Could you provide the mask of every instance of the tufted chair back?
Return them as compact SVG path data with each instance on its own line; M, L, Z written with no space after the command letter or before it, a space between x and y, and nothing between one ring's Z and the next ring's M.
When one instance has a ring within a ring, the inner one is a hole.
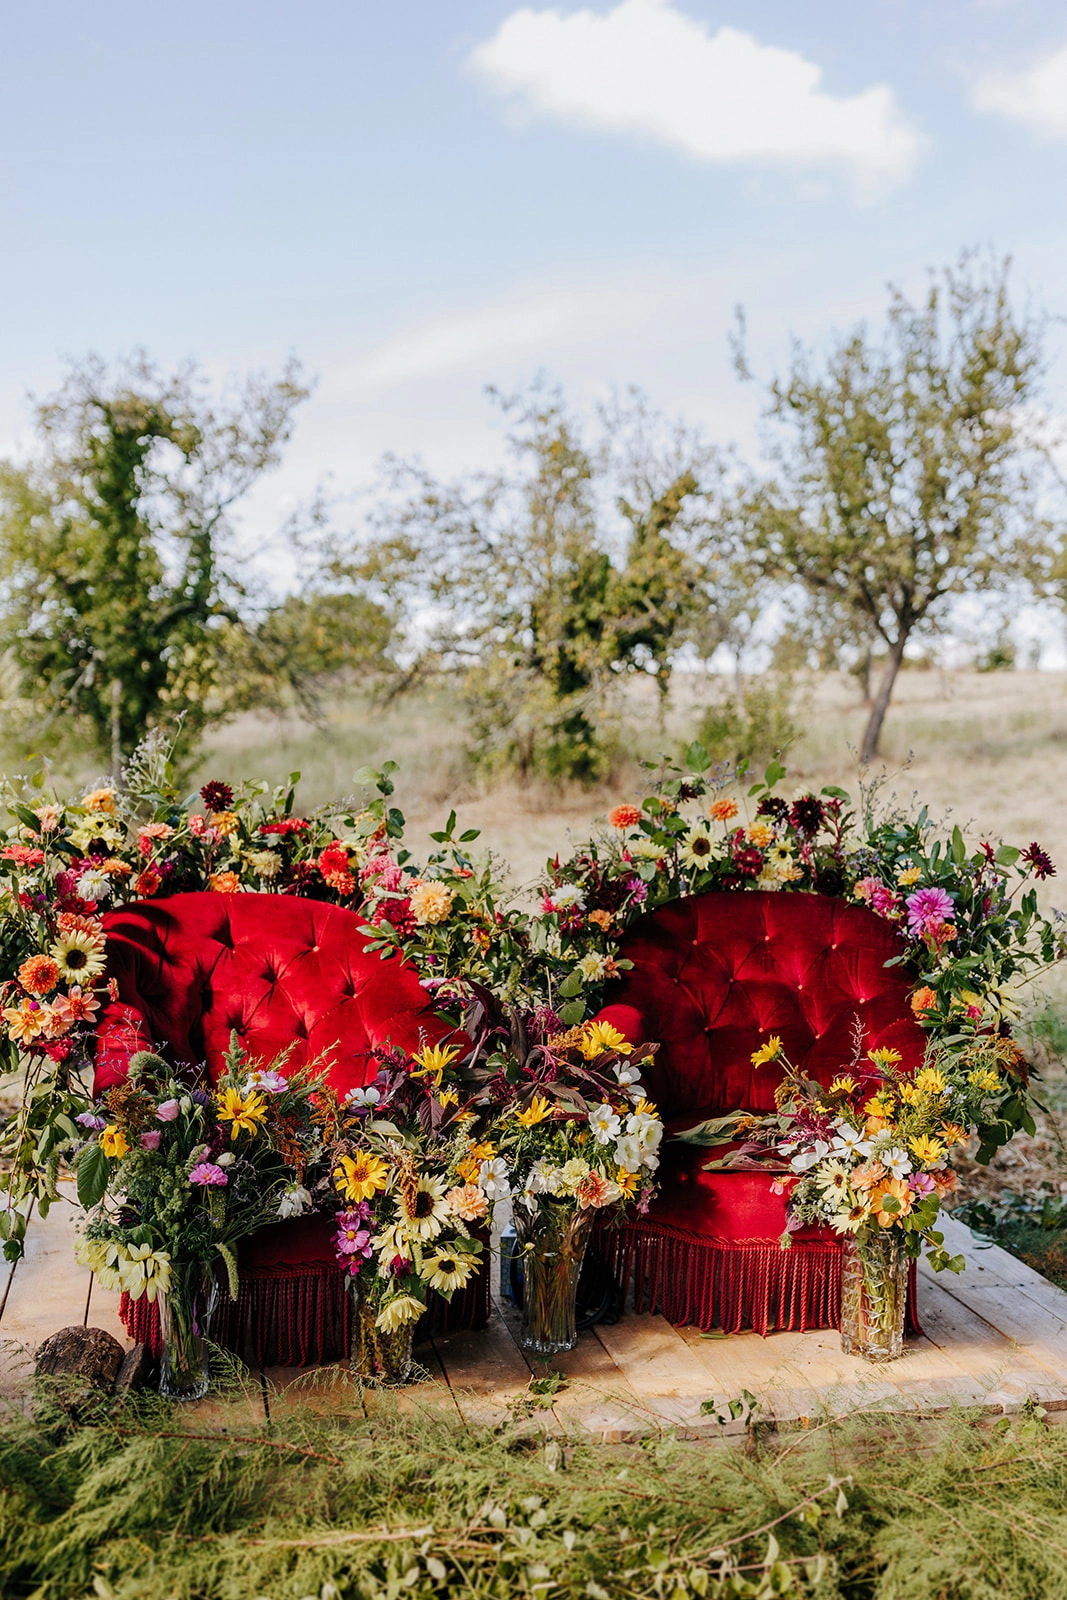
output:
M660 1040L662 1047L648 1076L651 1096L674 1127L738 1109L770 1111L782 1073L772 1064L753 1069L750 1055L773 1034L782 1037L785 1054L810 1077L825 1084L853 1060L856 1025L862 1030L862 1051L882 1045L899 1050L906 1071L920 1065L926 1038L908 1006L912 980L899 968L885 965L902 951L894 929L864 906L820 895L759 891L715 892L677 901L640 919L628 933L620 951L634 966L609 992L602 1016L632 1040Z
M173 1065L205 1063L217 1078L233 1028L251 1054L268 1061L292 1044L289 1072L332 1047L329 1081L341 1094L377 1075L367 1051L389 1044L413 1051L452 1032L447 1022L435 1014L413 968L395 958L384 963L377 951L368 951L357 913L334 905L284 895L192 893L124 906L106 914L108 973L119 995L105 1007L98 1026L96 1093L124 1080L130 1057L137 1049L160 1048Z

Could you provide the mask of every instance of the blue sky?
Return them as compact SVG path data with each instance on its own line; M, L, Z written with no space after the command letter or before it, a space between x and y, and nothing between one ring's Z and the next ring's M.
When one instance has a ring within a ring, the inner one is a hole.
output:
M754 449L754 396L732 377L725 340L735 303L746 304L755 363L766 373L785 363L792 334L816 344L861 316L879 317L887 279L919 293L925 269L977 244L1014 254L1018 287L1052 310L1066 313L1067 8L1050 0L730 0L593 0L592 4L334 0L187 0L182 6L52 3L5 7L0 25L0 283L8 316L0 388L0 450L29 446L27 392L48 393L68 356L121 354L141 345L165 365L193 355L217 378L298 355L319 379L284 467L257 496L248 523L261 533L325 477L342 496L369 482L382 451L417 452L442 472L494 458L500 438L482 387L523 385L541 368L560 379L581 407L632 381L721 440ZM1052 382L1062 400L1066 362L1058 356Z

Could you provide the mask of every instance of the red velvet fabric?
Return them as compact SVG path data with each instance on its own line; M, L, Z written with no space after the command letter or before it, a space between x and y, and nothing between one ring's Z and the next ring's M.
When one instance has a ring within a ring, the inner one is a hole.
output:
M911 978L898 967L885 966L902 948L893 928L865 907L821 895L718 891L680 901L640 919L623 942L621 954L633 962L599 1014L633 1042L658 1040L662 1046L645 1079L670 1133L733 1110L770 1111L783 1072L772 1063L754 1069L750 1054L776 1034L794 1064L822 1084L850 1065L859 1036L861 1053L881 1045L897 1049L907 1071L921 1064L926 1037L910 1011ZM628 1223L613 1245L616 1263L639 1279L638 1295L679 1322L768 1327L836 1325L839 1244L827 1229L803 1229L785 1253L777 1243L786 1223L785 1197L772 1192L769 1175L750 1172L705 1173L703 1163L718 1152L671 1142L668 1136L661 1150L661 1190L645 1219ZM765 1282L759 1316L750 1316L753 1297L745 1288L745 1265L758 1257ZM804 1289L804 1251L812 1252L808 1289ZM770 1245L782 1260L775 1270Z
M435 1014L413 968L397 960L383 961L377 951L367 951L357 914L348 909L297 897L267 894L192 893L127 905L106 914L108 974L118 985L118 999L105 1005L98 1028L96 1093L126 1079L129 1057L139 1049L161 1048L174 1066L204 1063L217 1079L233 1028L248 1051L266 1063L292 1045L287 1072L330 1051L329 1082L342 1094L378 1073L367 1052L374 1046L394 1045L412 1052L449 1034L449 1025Z
M328 904L282 895L190 893L124 906L106 914L107 976L117 984L118 998L105 1005L97 1028L96 1094L126 1079L131 1055L141 1049L158 1049L175 1068L203 1063L217 1080L233 1028L251 1054L267 1063L291 1045L286 1073L323 1056L329 1082L341 1094L377 1075L371 1049L391 1045L411 1052L454 1033L435 1011L412 966L367 950L357 913ZM331 1219L313 1216L280 1222L241 1243L239 1300L223 1302L215 1332L221 1343L275 1364L300 1366L347 1355L348 1295L330 1240ZM453 1327L483 1327L489 1314L489 1274L485 1268L466 1290L430 1318ZM159 1339L156 1307L123 1299L123 1317L133 1336L151 1343Z

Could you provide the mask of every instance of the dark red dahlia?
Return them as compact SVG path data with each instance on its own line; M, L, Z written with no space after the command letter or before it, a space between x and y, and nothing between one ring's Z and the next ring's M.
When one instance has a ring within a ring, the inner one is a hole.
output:
M1040 880L1056 875L1056 869L1048 854L1036 842L1032 842L1022 853L1022 860L1032 867L1035 876Z
M734 852L732 864L735 870L741 877L758 877L763 869L764 859L762 852L755 848L746 848Z
M772 818L776 821L783 821L788 817L789 809L785 801L779 797L771 795L765 795L759 802L757 809L757 815Z
M811 835L815 834L823 824L825 817L824 808L821 801L813 795L807 795L796 800L790 809L789 820L792 826L800 833Z
M234 792L231 786L221 781L210 781L201 788L200 792L206 811L213 813L222 813L227 811L232 807L234 799Z

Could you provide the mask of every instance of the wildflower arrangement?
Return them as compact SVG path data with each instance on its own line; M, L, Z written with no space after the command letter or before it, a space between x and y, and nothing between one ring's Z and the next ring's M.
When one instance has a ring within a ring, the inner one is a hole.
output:
M91 1215L75 1249L78 1261L89 1266L105 1289L125 1291L133 1299L167 1293L177 1264L223 1262L234 1298L237 1292L236 1242L268 1223L309 1210L314 1202L305 1181L309 1167L322 1157L323 1141L315 1120L315 1095L321 1086L310 1066L288 1080L279 1069L284 1057L267 1067L255 1064L234 1040L226 1059L226 1070L213 1088L195 1087L176 1079L163 1059L145 1051L133 1056L128 1081L109 1090L99 1104L76 1118L87 1137L73 1156L80 1197Z
M328 1087L320 1090L317 1117L326 1148L323 1187L338 1210L334 1243L337 1256L364 1303L373 1309L375 1326L387 1336L423 1315L431 1289L449 1301L474 1275L485 1244L474 1232L488 1217L488 1201L475 1182L480 1146L473 1132L479 1115L460 1070L461 1052L457 1045L428 1045L410 1059L402 1052L378 1051L378 1078L340 1100Z
M647 1099L640 1069L653 1058L655 1044L634 1047L607 1022L596 1021L554 1032L551 1014L540 1020L541 1041L533 1044L520 1066L504 1051L488 1060L488 1070L497 1069L487 1088L495 1110L475 1181L490 1201L511 1196L517 1225L564 1212L608 1215L633 1203L643 1213L654 1195L663 1125L654 1104Z
M953 1150L963 1150L975 1130L1003 1121L1017 1092L1015 1080L1021 1052L1010 1039L988 1034L970 1039L960 1048L932 1045L923 1066L912 1075L901 1071L899 1051L878 1047L857 1058L825 1087L803 1076L785 1056L780 1038L772 1037L750 1057L757 1068L774 1062L784 1074L775 1094L776 1110L764 1116L740 1113L699 1125L679 1135L687 1143L735 1146L724 1156L707 1162L707 1170L761 1167L774 1173L773 1189L788 1196L784 1248L798 1229L813 1224L827 1225L840 1237L851 1236L862 1246L891 1229L908 1256L915 1257L925 1248L934 1269L963 1270L963 1256L949 1257L936 1224L943 1200L959 1183L951 1165Z

